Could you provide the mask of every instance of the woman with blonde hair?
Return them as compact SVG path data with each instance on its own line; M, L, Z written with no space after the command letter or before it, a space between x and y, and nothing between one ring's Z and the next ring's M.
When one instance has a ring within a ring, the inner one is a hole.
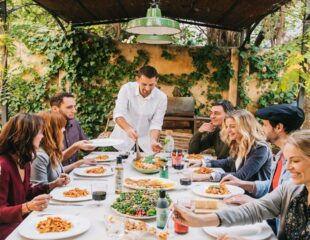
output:
M82 164L93 164L97 163L93 160L80 160L69 165L65 166L62 165L63 156L62 152L63 146L63 133L66 123L66 119L62 114L54 112L47 111L37 114L44 120L43 128L42 132L44 137L41 143L40 148L37 152L37 156L35 160L31 166L31 181L34 183L44 183L55 180L59 176L65 176L69 183L69 178L67 174L65 174L69 172Z
M286 143L283 150L284 157L287 161L286 169L290 172L292 181L288 181L278 187L273 191L262 198L238 207L231 208L211 214L203 215L195 215L184 207L175 206L174 213L174 217L177 222L190 226L198 227L207 226L228 226L252 224L268 219L278 217L280 218L280 228L278 234L278 239L282 240L287 239L294 240L305 239L309 239L310 234L309 217L310 195L310 130L301 130L291 134ZM227 239L232 239L228 237Z
M228 158L219 160L207 160L202 163L209 167L217 168L221 168L226 172L224 173L213 172L212 176L214 181L219 181L226 175L230 174L242 180L254 181L259 180L267 180L270 178L271 170L272 153L267 143L266 143L263 131L260 125L252 114L246 110L237 110L227 114L225 118L221 132L221 138L230 146L230 155Z

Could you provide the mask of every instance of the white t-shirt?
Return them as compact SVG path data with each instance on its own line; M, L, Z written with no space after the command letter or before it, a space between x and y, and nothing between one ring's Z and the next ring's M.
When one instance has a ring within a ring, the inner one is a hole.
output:
M127 122L135 129L139 137L138 139L139 145L144 152L148 153L152 152L150 144L150 130L156 129L161 130L165 113L167 108L167 96L162 91L155 87L149 96L145 97L141 96L139 90L139 86L137 82L129 82L122 86L118 94L115 108L113 114L113 118L114 122L117 117L124 117ZM110 137L124 140L124 144L115 146L119 151L130 151L136 142L130 139L125 131L116 124L114 129Z

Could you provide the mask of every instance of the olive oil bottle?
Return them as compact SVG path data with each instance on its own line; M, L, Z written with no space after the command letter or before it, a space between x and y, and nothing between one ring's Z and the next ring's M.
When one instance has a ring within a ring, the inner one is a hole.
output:
M117 163L115 169L115 193L118 194L122 193L123 185L123 179L124 169L122 163L122 158L123 157L119 156L117 158Z

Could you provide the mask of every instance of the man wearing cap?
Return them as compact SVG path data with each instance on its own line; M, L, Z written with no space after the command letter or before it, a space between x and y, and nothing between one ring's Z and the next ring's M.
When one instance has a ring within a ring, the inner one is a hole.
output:
M285 144L290 133L300 128L304 121L305 117L303 110L301 108L287 104L281 104L279 105L275 105L261 109L256 112L256 116L263 120L263 129L268 141L280 148L280 151L276 154L273 166L270 180L250 182L251 181L243 181L233 176L229 175L223 178L221 182L241 187L257 199L272 191L279 185L290 178L289 174L285 167L286 161L283 156L282 151ZM242 204L255 200L248 195L237 195L225 200L229 203Z

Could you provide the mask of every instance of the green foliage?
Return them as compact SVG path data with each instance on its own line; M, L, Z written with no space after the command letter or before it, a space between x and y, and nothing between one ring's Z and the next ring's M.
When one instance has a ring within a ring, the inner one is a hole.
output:
M176 56L177 55L172 54L166 50L164 49L162 52L161 57L167 60L174 60Z
M296 97L295 93L292 91L285 92L281 91L267 91L260 97L257 103L259 108L262 108L270 105L277 104L292 103L294 100L295 102Z

